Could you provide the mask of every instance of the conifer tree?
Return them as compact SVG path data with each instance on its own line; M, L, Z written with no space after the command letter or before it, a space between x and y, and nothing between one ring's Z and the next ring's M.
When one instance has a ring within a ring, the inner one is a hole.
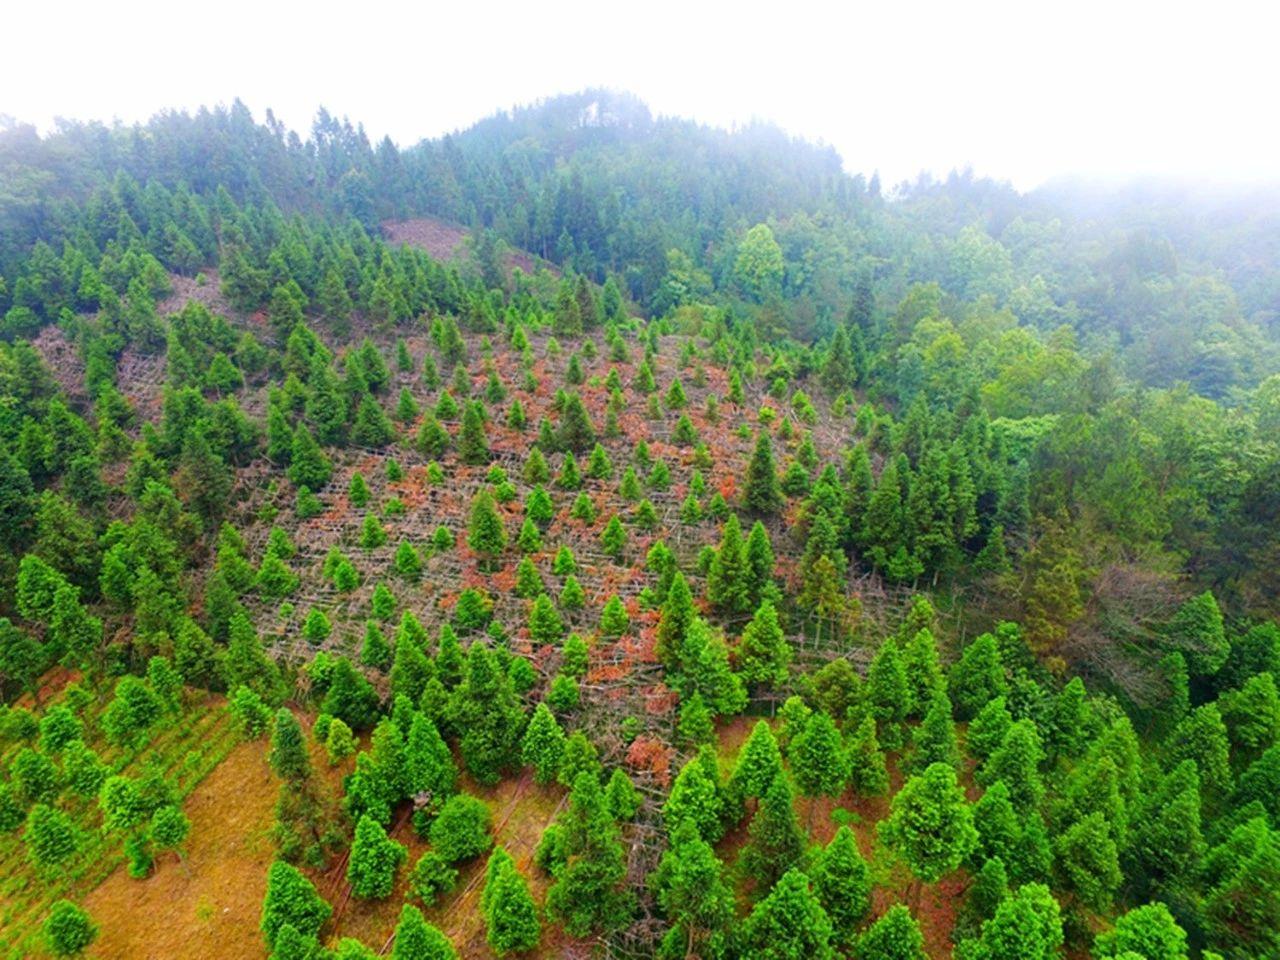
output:
M466 406L463 417L462 426L458 438L458 453L464 463L475 465L482 465L489 462L490 455L485 431L484 410L478 401L470 401Z
M870 665L865 690L871 712L878 722L880 740L886 747L895 748L901 744L901 723L905 720L909 707L910 692L897 643L891 638L887 638L881 645Z
M991 701L1008 693L1008 685L995 636L988 632L980 635L964 649L959 660L952 666L948 678L948 693L952 700L958 720L972 720Z
M560 422L557 434L557 443L560 449L580 453L592 447L596 440L596 432L582 399L577 393L570 393L560 415Z
M266 893L263 905L260 926L268 947L274 947L283 927L287 925L305 936L315 937L332 913L332 908L317 892L311 882L293 866L277 859L269 868Z
M910 715L921 719L933 703L937 695L946 689L937 652L937 645L932 632L927 627L914 632L902 647L902 660L908 686L911 709Z
M1156 902L1134 908L1118 918L1113 928L1098 935L1093 944L1092 953L1094 960L1110 960L1130 954L1145 957L1162 957L1171 960L1188 960L1187 933L1179 926L1164 903Z
M709 709L720 715L734 715L746 707L746 692L740 678L730 668L728 651L722 636L710 628L705 620L695 616L687 630L678 657L682 672L673 682L682 696L690 696L695 692L700 693Z
M1014 720L1006 705L1005 697L1001 696L989 701L977 714L970 723L966 738L966 751L973 758L980 761L986 760L1002 742Z
M520 738L524 728L524 715L509 676L501 669L493 653L482 643L473 643L467 652L464 677L450 698L449 715L453 729L461 732L459 745L464 764L481 785L492 785L500 779L502 771L517 762Z
M792 656L792 650L783 633L774 605L768 600L764 600L745 629L736 652L738 668L744 682L766 689L781 687L786 681Z
M618 517L614 515L606 525L601 534L600 541L605 553L618 563L622 563L628 538L626 531Z
M728 784L728 793L738 802L748 798L760 799L772 784L773 780L782 775L782 765L781 754L772 730L766 721L761 720L756 723L741 750Z
M97 938L99 929L87 912L75 904L65 899L61 899L53 903L42 929L45 942L52 954L57 957L79 957Z
M660 948L663 955L675 955L718 956L723 953L734 918L734 894L725 880L723 864L718 860L713 849L697 832L691 823L685 822L678 827L651 880L658 903L673 925Z
M677 569L673 575L661 613L658 625L656 641L658 657L669 672L680 669L680 656L686 634L696 616L692 596L683 573Z
M695 828L699 837L711 843L717 842L723 834L722 815L724 811L718 779L708 771L715 768L700 751L699 755L687 762L681 769L672 785L663 807L664 822L669 836L674 836L681 824L687 821Z
M750 824L748 832L749 839L740 856L740 864L747 874L756 881L757 890L769 890L789 869L803 867L806 850L806 838L795 814L791 789L785 777L775 777L763 796Z
M351 431L351 442L357 445L374 448L382 448L396 438L396 429L377 400L367 394L361 401L357 409L356 418Z
M872 882L869 869L858 848L856 837L847 825L843 825L816 858L812 871L814 893L831 921L833 933L833 943L838 946L850 946L855 942L857 929L870 910Z
M883 915L859 938L852 955L857 960L928 960L923 945L923 936L915 919L905 905L895 904Z
M625 889L626 865L618 828L607 808L597 775L591 772L581 772L575 778L570 795L568 812L562 821L564 862L555 873L555 881L547 893L546 908L550 916L560 921L570 936L581 937L592 931L604 931L618 928L627 922L632 908L631 896Z
M780 879L766 897L757 904L743 925L742 940L750 956L778 960L793 958L812 958L816 960L830 960L836 956L831 944L833 933L831 922L810 887L809 879L800 869L790 869Z
M925 715L924 721L915 729L913 736L914 750L911 759L911 768L920 772L935 763L943 763L957 770L960 763L960 754L954 724L952 720L952 706L945 692L940 690L935 696Z
M1209 703L1198 707L1179 724L1171 736L1169 747L1169 762L1176 763L1185 760L1194 760L1198 767L1203 797L1207 800L1224 797L1230 794L1233 785L1230 764L1230 746L1228 733L1217 704Z
M504 522L496 508L491 494L485 490L476 495L472 503L468 532L468 545L488 563L492 563L505 550L507 543L507 535Z
M1043 794L1043 786L1038 767L1044 756L1039 736L1032 721L1025 719L1016 722L1010 727L1001 744L975 773L975 780L986 787L998 780L1004 781L1015 806L1024 813L1038 806Z
M1202 907L1208 945L1231 957L1259 957L1275 955L1280 949L1280 835L1268 828L1261 817L1236 827L1220 847L1211 852L1206 869L1207 892Z
M550 598L545 594L540 594L534 601L530 608L528 624L530 639L536 644L558 644L564 634L564 625Z
M521 759L524 764L534 768L536 782L545 785L554 781L558 772L565 745L565 736L559 724L545 703L540 703L534 711L521 743Z
M612 638L622 636L630 630L630 618L623 603L617 595L612 595L602 609L600 624L600 632L601 636Z
M274 773L286 781L297 782L307 779L310 775L310 762L306 749L305 740L297 720L292 711L282 707L277 712L272 738L271 750L268 759Z
M329 687L322 704L323 712L342 719L355 731L362 731L372 726L378 702L377 694L367 679L353 667L345 657L339 657L334 663L330 677Z
M431 719L421 712L414 712L404 746L404 765L403 776L406 795L411 797L422 794L430 794L433 800L441 802L456 791L457 772L452 754Z
M1054 844L1055 866L1059 887L1071 891L1085 904L1096 910L1104 910L1109 907L1123 880L1119 864L1119 853L1109 825L1102 814L1094 812L1076 821L1057 837Z
M880 836L909 866L916 880L913 891L913 900L918 901L921 884L935 882L943 875L957 868L973 850L979 838L972 822L972 812L958 783L954 769L944 764L933 764L920 775L910 778L892 800L890 817L879 825Z
M724 526L720 545L715 555L707 580L707 598L718 609L728 614L742 614L750 611L750 601L752 577L737 515L730 515Z
M541 929L535 905L526 882L517 870L509 856L499 854L500 847L491 856L482 895L483 910L486 921L488 943L498 956L523 952L533 949L540 939Z
M288 471L290 481L297 487L305 486L316 491L327 483L332 473L332 466L321 450L315 439L305 425L299 424L294 434Z
M888 788L888 777L885 760L876 732L876 720L868 714L861 720L850 742L847 755L850 769L850 780L853 788L863 795L874 796L885 793Z
M1037 883L1024 885L1002 901L997 907L992 918L983 923L977 955L985 960L1048 960L1059 956L1064 939L1060 910L1057 902L1046 886Z
M29 811L22 837L27 851L28 858L42 874L48 874L75 854L82 844L81 835L65 811L43 802L37 802Z
M1164 632L1170 645L1184 653L1189 668L1194 675L1213 675L1225 663L1230 651L1230 646L1226 638L1221 611L1213 593L1206 592L1185 601L1176 612Z
M762 429L758 434L753 454L749 463L744 485L743 506L748 512L759 515L774 515L781 509L783 502L772 454L772 446L768 432Z
M391 894L395 874L408 856L404 846L388 838L382 825L368 816L362 816L357 823L346 876L354 895L363 899L384 899Z
M830 716L822 712L814 712L800 731L792 739L788 748L788 756L797 785L803 795L814 798L821 796L839 797L848 778L848 765L840 735Z
M428 923L417 908L406 903L402 908L399 922L396 928L390 960L457 960L458 954L451 943L440 930Z

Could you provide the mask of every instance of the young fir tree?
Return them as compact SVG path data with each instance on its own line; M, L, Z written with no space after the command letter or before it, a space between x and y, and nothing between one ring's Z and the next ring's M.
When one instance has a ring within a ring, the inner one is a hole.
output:
M483 643L473 643L467 652L464 677L451 696L448 711L453 730L461 731L459 745L464 764L481 785L492 785L500 779L502 771L517 762L520 737L524 726L524 714L510 678L502 669L495 656Z
M268 759L273 772L284 780L296 783L307 779L311 772L310 762L301 728L294 714L285 707L277 711L270 752Z
M831 921L834 945L848 947L855 942L857 930L870 911L872 882L868 865L861 855L854 832L845 824L839 828L831 841L819 853L811 871L815 895Z
M976 846L978 837L972 821L972 812L958 783L954 769L944 764L934 764L919 775L911 778L893 798L890 815L879 827L880 837L906 862L915 878L913 901L918 902L921 884L934 882L960 865Z
M440 930L426 922L421 912L414 906L406 904L402 908L399 922L396 928L390 960L457 960L458 955L452 944Z
M773 458L770 436L766 430L761 430L758 434L753 454L749 464L744 484L743 499L743 507L750 513L761 515L774 515L782 508L783 498L779 485Z
M1008 693L1008 685L996 638L993 634L986 633L980 635L964 649L959 660L952 666L948 678L948 692L953 702L957 719L971 720L991 701Z
M708 759L701 752L683 766L673 783L663 807L664 822L669 836L673 836L685 821L692 824L700 837L709 842L717 842L723 834L722 814L724 810L718 778L715 774L714 755Z
M537 596L530 608L528 626L530 639L536 644L558 644L564 634L564 625L550 598L545 593Z
M776 778L782 775L782 763L781 754L772 730L766 721L760 720L756 724L740 752L733 772L730 777L727 787L729 793L737 802L750 798L758 799L764 796Z
M835 797L842 793L848 778L848 764L839 732L830 716L822 712L814 712L805 725L792 739L788 747L788 758L798 787L803 795L813 798L824 796ZM813 805L809 808L812 816Z
M960 755L954 724L952 720L952 706L944 691L939 690L925 714L924 720L913 732L913 752L911 758L911 770L922 771L934 763L943 763L955 769L959 769Z
M315 937L332 913L332 907L319 895L311 882L294 867L278 859L273 862L268 872L266 893L263 904L260 926L268 947L274 947L282 928L287 925L305 936Z
M891 637L883 641L870 666L865 689L868 703L877 722L881 743L892 749L901 745L902 738L901 727L909 709L910 693L897 642Z
M541 928L536 907L529 891L527 883L517 870L511 858L498 848L491 856L482 895L483 912L485 916L488 943L498 956L529 951L536 947L541 935Z
M407 857L407 851L404 846L389 839L382 825L368 816L362 816L356 826L346 877L351 886L354 895L363 899L384 899L391 894L396 873Z
M745 872L756 882L756 889L762 891L770 889L789 869L803 867L806 850L806 839L794 811L792 791L785 777L775 777L763 796L750 824L748 832L749 839L740 856L740 863Z
M475 498L472 503L468 532L468 545L489 564L493 563L507 546L507 535L504 522L495 505L491 494L483 490Z
M1081 903L1100 911L1108 909L1123 880L1119 862L1119 852L1109 824L1103 814L1094 812L1076 821L1056 837L1054 844L1056 886L1074 893Z
M1117 918L1112 929L1099 934L1094 941L1091 955L1097 960L1112 960L1129 955L1165 957L1175 960L1188 960L1187 934L1178 924L1164 903L1156 902L1134 908Z
M458 439L458 453L464 463L475 465L482 465L489 462L490 454L485 429L485 420L483 408L478 401L471 401L466 406Z
M97 938L99 929L85 909L63 898L53 903L42 928L45 944L55 957L79 957Z
M660 948L661 955L718 956L723 954L734 919L734 899L732 890L725 880L723 864L718 860L713 849L697 832L691 823L685 822L676 831L657 869L650 879L657 901L672 925Z
M555 879L547 894L546 907L549 915L560 922L571 936L582 937L593 931L600 932L618 928L628 922L633 900L626 889L626 861L617 825L608 810L596 774L584 771L575 778L570 795L569 808L561 823L563 863L554 873Z
M918 924L906 906L895 904L860 936L852 954L854 960L929 960L924 948L924 940Z
M605 526L600 538L601 545L606 554L617 563L622 563L624 556L628 537L626 531L618 517L614 515Z
M565 735L556 719L545 703L540 703L535 709L521 742L521 760L525 765L533 767L536 782L545 785L554 781L558 772L565 745Z
M748 562L740 525L736 515L731 515L724 525L721 542L707 577L707 598L716 608L730 615L747 613L750 609L752 574Z
M810 887L809 878L798 869L789 869L766 896L756 905L742 926L742 941L750 956L780 960L784 958L811 958L815 960L832 960L836 955L831 943L833 932L830 920Z
M457 773L452 754L432 720L420 712L415 712L409 725L409 730L405 740L403 777L405 794L410 797L429 794L433 801L441 802L456 791Z
M680 667L680 655L683 648L685 636L696 616L692 595L682 572L677 569L673 576L662 608L657 630L656 643L658 657L669 672L679 671Z
M1005 783L1015 807L1025 812L1037 807L1043 795L1043 786L1038 768L1044 754L1033 721L1022 719L1012 724L1000 745L975 773L975 779L980 785L989 786L999 779Z
M779 689L786 681L793 654L780 625L776 609L771 601L765 599L757 609L752 619L743 632L736 654L738 670L744 681L760 689Z
M1003 741L1014 721L1007 707L1005 697L1001 696L990 700L976 715L970 722L965 741L966 752L977 761L985 761Z

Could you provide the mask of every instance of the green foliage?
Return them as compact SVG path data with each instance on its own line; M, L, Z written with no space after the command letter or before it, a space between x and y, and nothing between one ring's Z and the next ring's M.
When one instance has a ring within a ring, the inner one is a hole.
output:
M850 945L854 943L857 929L870 910L872 882L869 869L858 848L856 838L848 826L841 826L827 846L818 853L811 872L814 893L831 922L833 942L837 945Z
M492 845L491 828L491 815L487 806L480 800L468 794L462 793L451 797L445 803L431 826L430 835L433 848L449 863L470 859L483 853Z
M926 960L927 956L923 947L923 936L916 921L906 906L896 903L861 935L851 955L857 960Z
M542 933L536 907L525 881L508 855L498 847L490 857L481 900L487 928L486 938L491 947L498 956L528 951L536 947Z
M357 823L346 875L355 896L365 899L384 899L391 894L395 874L408 856L404 846L389 839L382 825L368 816L362 816Z
M879 825L879 835L907 864L916 878L925 883L934 882L960 865L977 844L978 835L973 825L973 814L957 782L955 770L947 765L935 763L907 781L892 800L890 816Z
M831 944L833 929L830 921L810 886L809 878L797 868L786 872L766 897L757 904L743 925L742 938L751 956L781 960L800 960L804 958L827 960L836 956Z
M277 859L268 870L266 895L263 904L260 926L268 947L274 947L285 924L304 935L315 937L332 912L332 908L318 893L310 881L294 867Z
M625 890L626 863L617 825L608 811L596 773L582 772L573 781L568 810L561 820L561 833L556 834L559 851L555 858L561 864L553 871L554 881L547 894L546 908L549 915L561 923L571 936L584 936L590 932L616 929L626 924L632 909L631 895Z
M775 777L764 793L748 828L748 841L740 856L740 866L757 884L757 889L768 890L785 874L794 867L802 870L806 856L806 839L794 811L792 791L785 777Z
M65 899L60 899L53 904L43 926L43 934L50 952L57 957L74 957L80 955L97 939L99 928L84 909Z

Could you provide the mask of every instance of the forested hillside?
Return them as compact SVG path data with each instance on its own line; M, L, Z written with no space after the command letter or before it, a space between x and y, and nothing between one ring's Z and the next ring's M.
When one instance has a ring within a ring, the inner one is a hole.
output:
M1280 952L1280 191L1053 184L1029 194L966 174L893 186L847 172L836 154L761 125L729 133L662 117L625 95L590 92L491 117L460 133L400 150L322 112L307 140L242 107L161 116L143 126L0 130L0 858L0 944L9 956L270 956L276 959L517 955L1022 960L1057 957L1262 960Z

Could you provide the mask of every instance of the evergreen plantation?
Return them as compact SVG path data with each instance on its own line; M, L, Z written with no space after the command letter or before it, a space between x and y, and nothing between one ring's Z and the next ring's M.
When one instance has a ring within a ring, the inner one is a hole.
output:
M307 140L242 107L166 114L138 127L64 123L46 137L21 126L0 131L0 954L10 957L167 955L323 960L592 956L897 960L1270 960L1280 953L1280 199L1263 191L1200 196L1184 188L1052 185L1028 194L966 173L891 187L845 172L836 154L759 125L731 133L652 115L633 97L592 91L493 116L460 133L402 150L322 111ZM175 907L167 919L133 905L150 896Z

